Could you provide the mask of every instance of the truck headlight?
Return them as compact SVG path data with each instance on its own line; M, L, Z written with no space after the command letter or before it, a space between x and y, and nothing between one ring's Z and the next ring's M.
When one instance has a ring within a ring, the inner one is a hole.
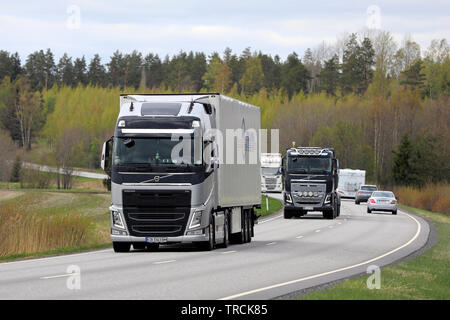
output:
M292 199L290 194L289 193L285 193L285 201L288 203L292 203Z
M118 228L125 229L125 227L120 212L116 211L112 211L112 220L113 226Z
M331 194L328 194L325 199L325 203L329 203L331 200Z
M198 227L201 225L202 216L203 212L203 210L198 210L200 211L195 211L194 213L189 227L190 229Z

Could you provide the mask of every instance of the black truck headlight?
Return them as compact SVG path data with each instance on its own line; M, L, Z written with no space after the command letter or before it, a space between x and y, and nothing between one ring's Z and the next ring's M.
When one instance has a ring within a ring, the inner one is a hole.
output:
M288 203L292 203L292 198L290 194L289 193L285 193L285 202Z
M113 226L121 229L125 229L125 227L120 212L116 211L112 211L112 220Z
M197 210L199 211L195 211L194 213L189 227L190 229L198 227L202 224L201 223L202 218L203 210Z

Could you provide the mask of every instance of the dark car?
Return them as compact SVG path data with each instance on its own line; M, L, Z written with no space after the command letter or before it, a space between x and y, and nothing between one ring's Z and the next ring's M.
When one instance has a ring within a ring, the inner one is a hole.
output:
M360 204L360 202L367 202L373 192L378 190L377 186L373 185L361 185L360 189L356 192L355 199L355 204Z

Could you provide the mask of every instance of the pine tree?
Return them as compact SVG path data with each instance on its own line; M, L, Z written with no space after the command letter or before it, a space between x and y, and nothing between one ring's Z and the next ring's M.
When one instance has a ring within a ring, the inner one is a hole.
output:
M22 164L20 156L17 156L14 161L10 177L10 182L20 182Z
M397 151L393 151L394 155L392 169L392 175L394 180L396 184L400 185L413 186L422 186L422 180L420 176L420 164L418 155L413 144L410 140L408 134L405 134L402 138L399 146Z
M339 67L338 58L336 54L332 58L325 62L325 66L324 67L318 76L320 83L320 89L325 91L328 95L335 96L337 88L339 81L340 74L339 73Z
M87 75L87 82L95 86L105 86L107 81L106 76L106 71L105 67L101 64L101 59L99 55L95 54L89 65Z

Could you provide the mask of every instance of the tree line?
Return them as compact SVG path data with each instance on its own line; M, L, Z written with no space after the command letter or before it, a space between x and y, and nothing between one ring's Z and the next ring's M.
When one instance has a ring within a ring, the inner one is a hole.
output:
M346 35L331 45L323 43L314 48L307 49L302 57L293 51L286 59L246 49L238 55L228 48L221 54L216 52L208 56L201 52L183 52L161 59L158 54L150 53L145 55L136 51L129 53L114 52L108 63L103 64L99 55L95 55L88 63L84 57L74 59L65 53L57 62L50 49L37 51L29 55L23 65L17 53L0 52L0 126L18 146L29 150L37 137L44 138L54 155L45 160L66 168L68 161L78 166L97 168L100 143L111 134L118 111L118 94L125 92L171 93L184 92L220 92L261 107L263 128L281 128L281 148L289 147L293 139L300 145L320 145L335 146L343 167L367 169L369 180L386 183L407 183L393 173L397 161L395 153L405 133L414 145L414 161L432 155L428 162L448 159L449 149L444 142L449 139L450 51L447 40L433 40L425 51L409 37L397 44L389 32L380 31L373 33ZM449 179L449 165L443 164L418 172L423 175L414 184Z

